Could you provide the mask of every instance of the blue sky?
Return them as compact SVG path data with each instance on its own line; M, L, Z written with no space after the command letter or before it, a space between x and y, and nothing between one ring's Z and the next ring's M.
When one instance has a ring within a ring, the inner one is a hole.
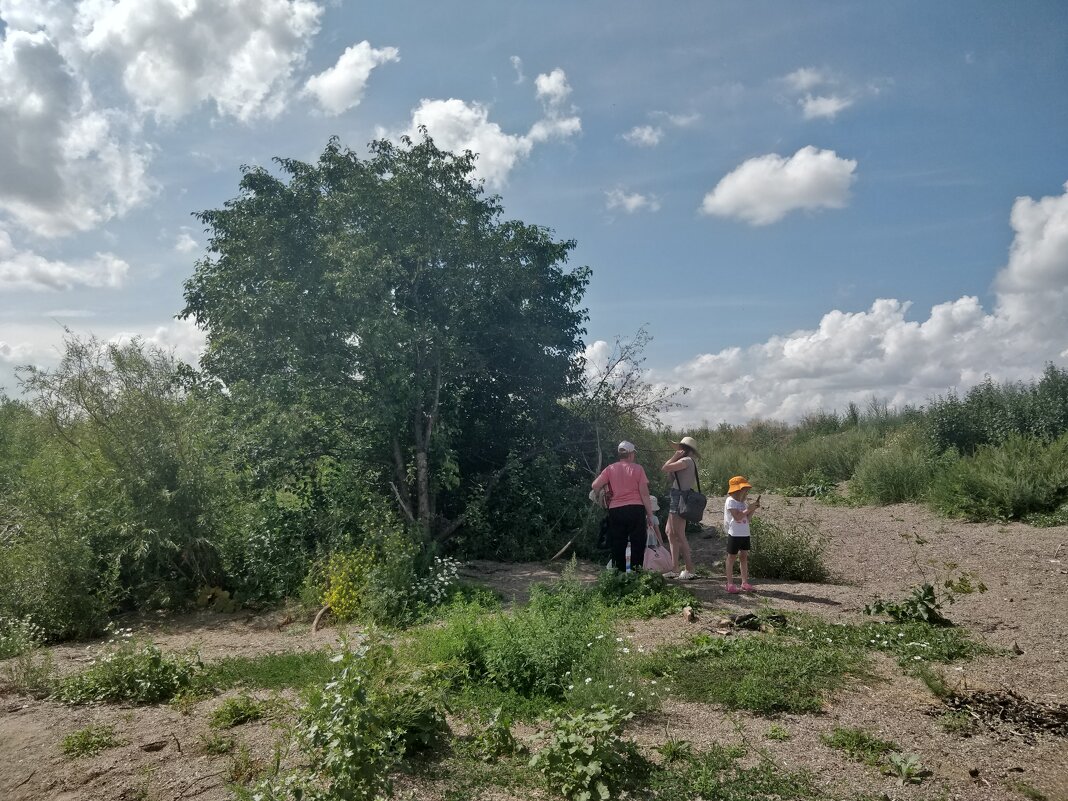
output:
M902 404L973 384L987 373L1006 380L1035 376L1047 361L1068 364L1068 8L1062 2L726 3L334 3L311 0L0 0L0 385L15 393L14 365L54 363L63 326L108 338L141 335L194 360L202 337L172 318L204 239L190 212L218 206L236 192L240 165L282 156L313 160L333 133L352 148L426 124L441 145L478 149L483 178L504 200L506 213L578 241L574 264L590 265L588 357L603 360L613 339L647 325L650 380L691 388L686 406L666 418L677 425L799 415L877 396Z

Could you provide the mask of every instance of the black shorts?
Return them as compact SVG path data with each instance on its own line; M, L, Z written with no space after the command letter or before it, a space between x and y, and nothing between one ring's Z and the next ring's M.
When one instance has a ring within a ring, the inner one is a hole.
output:
M749 551L751 548L751 540L750 536L739 537L727 535L727 554L735 555L742 551Z

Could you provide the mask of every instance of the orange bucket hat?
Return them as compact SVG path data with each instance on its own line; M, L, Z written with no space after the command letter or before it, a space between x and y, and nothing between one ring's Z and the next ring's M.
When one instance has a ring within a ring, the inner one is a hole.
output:
M744 476L735 476L730 479L728 493L733 493L742 489L751 488L753 487Z

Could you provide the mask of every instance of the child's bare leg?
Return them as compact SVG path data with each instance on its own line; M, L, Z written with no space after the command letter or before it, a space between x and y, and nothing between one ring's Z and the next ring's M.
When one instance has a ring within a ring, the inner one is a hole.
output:
M741 550L739 554L740 562L740 569L742 584L748 584L748 551Z
M733 582L733 573L736 556L732 554L728 554L726 557L725 567L727 584L729 587Z

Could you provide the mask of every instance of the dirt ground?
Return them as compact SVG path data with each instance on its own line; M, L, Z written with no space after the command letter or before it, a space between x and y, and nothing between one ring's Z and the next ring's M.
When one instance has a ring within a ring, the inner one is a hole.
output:
M950 564L973 573L989 587L988 593L965 595L947 611L951 618L999 652L949 669L953 683L968 689L1010 689L1034 701L1068 703L1068 593L1068 527L1037 529L1022 524L984 525L945 521L914 505L853 509L765 495L766 516L779 521L810 520L826 535L832 581L818 585L762 580L754 595L732 596L724 592L722 537L706 534L690 535L696 563L707 576L686 584L702 600L696 623L677 618L629 623L622 633L642 649L684 640L726 614L757 610L767 601L777 608L806 611L833 621L860 621L862 608L873 596L898 597L918 582L943 579ZM906 677L891 660L879 656L872 678L851 683L819 715L781 716L774 720L706 705L668 701L660 712L632 728L631 735L648 748L672 735L701 745L746 743L752 755L766 754L787 768L812 770L822 788L846 800L865 794L876 798L978 801L1027 798L1021 791L1031 787L1050 801L1068 801L1068 741L1043 734L1031 741L984 732L964 738L944 732L933 715L939 704L918 680ZM75 707L10 694L0 695L0 801L182 801L219 801L230 797L227 784L241 768L270 763L277 734L269 720L230 731L247 749L249 765L237 764L232 755L212 756L203 747L210 714L226 697L205 700L188 709L110 705ZM169 650L199 649L202 659L337 646L340 632L331 628L313 634L308 622L279 611L259 615L202 613L178 618L121 622ZM872 768L849 762L822 744L820 735L842 725L862 727L917 754L934 775L919 787L901 787ZM563 565L474 563L465 566L465 574L521 601L532 584L555 577ZM111 723L125 744L89 758L67 759L58 749L63 736L91 723ZM90 658L85 643L52 649L62 672L78 669ZM772 722L786 728L791 738L780 742L765 736ZM436 798L434 789L415 789L417 798ZM581 572L592 578L599 567L585 564ZM710 499L710 509L720 510L723 499ZM517 801L542 795L524 791ZM484 798L509 798L496 790Z

